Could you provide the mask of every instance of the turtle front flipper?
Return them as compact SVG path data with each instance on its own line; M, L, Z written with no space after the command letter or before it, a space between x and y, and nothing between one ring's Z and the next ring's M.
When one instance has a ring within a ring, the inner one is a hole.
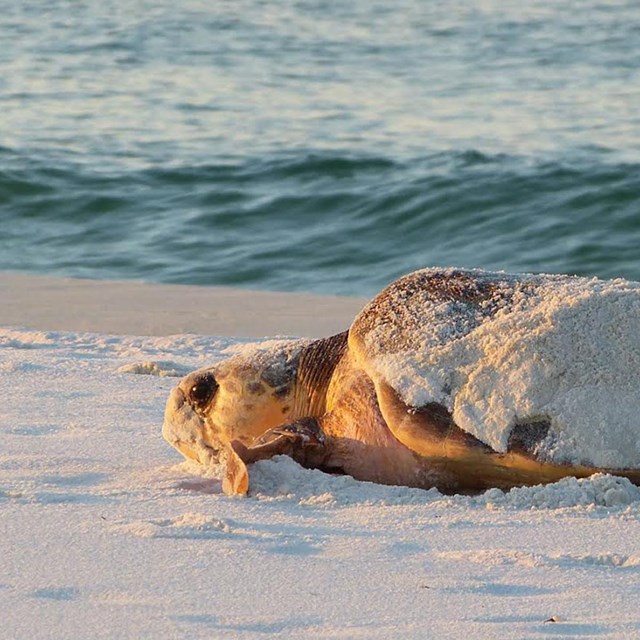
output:
M247 449L241 442L236 440L224 447L224 472L222 480L222 486L223 492L227 495L247 495L249 487L249 475L247 467L243 458L243 455Z
M458 427L446 407L437 403L429 403L420 407L411 407L404 403L395 389L383 381L378 381L376 388L381 411L392 434L399 441L422 458L425 469L425 486L435 486L445 492L463 490L479 491L492 487L507 488L524 484L535 484L540 481L556 480L568 473L551 464L544 464L534 460L523 452L498 453L474 436ZM544 480L544 471L549 478Z
M442 491L481 491L495 487L505 490L518 486L555 482L567 476L586 477L598 472L605 472L627 477L634 483L640 476L638 471L626 469L617 470L603 469L577 464L564 464L545 461L535 458L536 444L544 438L550 426L548 422L543 420L521 423L514 426L506 452L497 452L475 437L458 427L445 407L434 402L418 408L407 406L392 387L381 381L377 386L381 410L394 436L406 446L420 455L431 472L429 480Z
M411 407L404 403L395 389L382 380L376 386L381 410L390 430L397 439L410 449L427 458L442 459L453 459L473 453L480 455L494 453L490 447L471 434L467 433L456 425L449 411L443 405L433 402L420 407Z
M318 420L312 417L307 417L270 429L257 439L253 445L248 447L239 440L232 441L226 448L226 463L223 481L223 492L228 495L247 495L249 487L249 473L246 466L260 460L269 459L277 455L287 455L303 466L313 468L321 465L325 457L326 439Z

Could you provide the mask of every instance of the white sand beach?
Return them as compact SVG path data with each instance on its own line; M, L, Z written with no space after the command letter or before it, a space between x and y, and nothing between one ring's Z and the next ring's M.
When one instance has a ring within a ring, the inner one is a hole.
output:
M10 639L161 638L536 638L636 638L640 636L640 490L625 480L607 475L503 492L495 489L478 496L446 496L436 491L386 487L303 469L285 457L258 463L252 469L252 491L246 499L222 496L219 480L194 463L188 463L160 437L165 400L180 375L223 357L226 348L249 338L328 335L346 328L364 302L358 299L123 282L104 282L4 273L0 275L0 437L0 637Z
M0 326L16 326L61 331L138 335L170 335L182 333L232 337L296 336L319 337L345 330L366 300L358 298L241 290L232 288L150 284L132 281L111 281L52 277L19 273L0 272Z

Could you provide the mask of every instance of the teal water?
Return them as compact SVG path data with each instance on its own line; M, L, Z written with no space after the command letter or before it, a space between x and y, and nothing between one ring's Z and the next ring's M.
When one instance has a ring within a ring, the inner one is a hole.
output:
M229 2L106 1L10 3L0 0L0 268L66 275L368 295L401 273L431 265L562 272L640 279L640 43L640 5L634 2L527 2L479 0L468 2L323 2L267 3L256 0Z

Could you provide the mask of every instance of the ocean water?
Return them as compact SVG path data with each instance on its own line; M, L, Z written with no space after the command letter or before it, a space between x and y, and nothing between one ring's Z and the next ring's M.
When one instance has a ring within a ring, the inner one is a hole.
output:
M560 272L640 279L640 3L629 1L474 0L299 2L160 0L86 0L13 3L0 0L0 269L89 277L369 295L403 272L430 265Z

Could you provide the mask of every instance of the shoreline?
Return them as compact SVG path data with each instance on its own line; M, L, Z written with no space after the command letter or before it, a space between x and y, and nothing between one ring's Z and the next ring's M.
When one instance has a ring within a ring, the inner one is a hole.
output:
M368 299L298 293L254 291L233 288L190 285L148 283L137 281L96 280L2 271L0 275L0 326L42 330L154 336L186 333L226 337L258 338L272 336L301 336L313 338L331 335L346 329Z

